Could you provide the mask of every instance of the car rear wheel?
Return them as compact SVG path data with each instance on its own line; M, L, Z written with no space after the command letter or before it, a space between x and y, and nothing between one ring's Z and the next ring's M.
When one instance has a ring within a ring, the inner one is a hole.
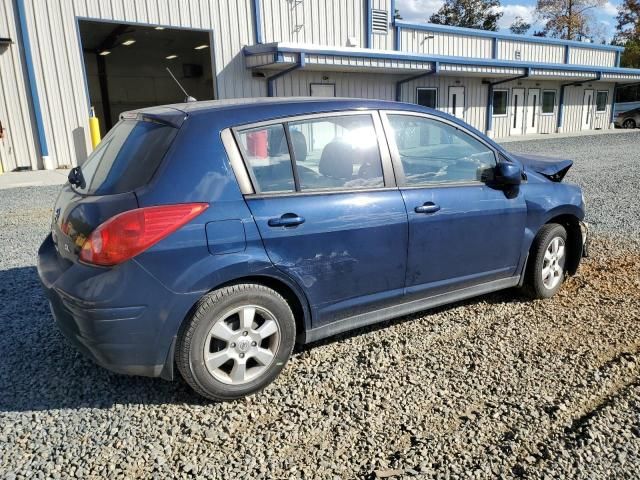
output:
M540 299L552 297L560 288L564 279L567 254L567 234L565 229L562 225L550 223L543 226L534 239L530 254L525 281L525 289L531 297Z
M261 390L276 378L288 360L295 342L295 323L292 311L285 299L275 291L259 284L238 284L213 291L199 301L192 316L181 328L176 345L176 363L185 381L199 394L210 399L220 401L237 399Z
M623 127L628 129L632 129L636 128L636 122L632 119L628 119L623 122Z

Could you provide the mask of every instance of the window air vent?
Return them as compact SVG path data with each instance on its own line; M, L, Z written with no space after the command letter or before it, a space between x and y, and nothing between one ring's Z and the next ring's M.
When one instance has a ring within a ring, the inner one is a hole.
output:
M371 9L372 27L372 32L380 34L387 34L389 25L388 12L385 10Z

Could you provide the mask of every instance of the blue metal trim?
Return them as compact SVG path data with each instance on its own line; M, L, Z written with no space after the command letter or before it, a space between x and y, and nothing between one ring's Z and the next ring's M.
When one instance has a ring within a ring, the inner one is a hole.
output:
M543 37L539 37L519 35L495 32L469 28L435 24L420 24L398 20L395 24L402 28L409 28L418 30L435 31L450 33L456 33L462 35L495 38L535 43L565 45L570 45L578 47L604 50L623 51L624 47L596 44L569 40L565 40Z
M401 44L400 27L396 26L394 26L394 50L396 51L400 51L401 49Z
M82 42L80 33L79 22L79 17L75 17L75 24L77 41L79 46L80 58L80 62L82 67L83 75L83 80L85 91L86 98L87 102L87 116L89 116L91 108L91 102L90 93L88 85L88 77L86 71L86 67L84 59Z
M261 0L253 0L253 18L252 16L254 34L256 41L256 43L261 44L263 43L262 26L262 21L261 8L260 4Z
M402 85L405 83L425 77L439 73L440 68L439 66L439 62L433 62L432 70L396 82L396 101L401 102L401 93Z
M569 64L570 56L570 47L569 45L565 45L564 58L564 62L565 64Z
M620 67L621 56L621 52L617 50L615 60L615 65L616 67Z
M437 61L441 63L447 63L469 65L530 68L548 70L571 71L618 74L623 73L640 75L640 69L571 65L547 63L536 63L501 60L471 58L435 55L421 55L392 51L379 51L371 52L324 49L316 49L282 46L276 43L257 46L244 47L244 56L250 56L277 51L284 52L314 54L363 58L405 60L427 62Z
M25 57L25 61L27 73L27 81L31 96L31 101L34 114L40 149L42 158L49 155L39 96L36 81L36 77L26 19L26 12L24 4L24 0L17 0L16 3L21 35Z
M305 64L305 54L300 52L298 62L294 65L267 78L267 97L273 97L274 92L273 87L275 80L295 70L299 69L304 68Z
M371 13L372 5L371 0L366 0L365 5L366 11L365 40L365 47L370 49L372 46L372 11Z
M395 26L395 16L396 4L396 0L391 0L390 4L391 16L391 24Z
M493 38L492 47L492 58L494 59L498 59L498 41L499 41L497 37L495 37Z
M611 109L610 114L610 120L609 125L613 124L614 119L614 115L615 105L616 101L615 101L618 85L617 83L614 83L612 95Z

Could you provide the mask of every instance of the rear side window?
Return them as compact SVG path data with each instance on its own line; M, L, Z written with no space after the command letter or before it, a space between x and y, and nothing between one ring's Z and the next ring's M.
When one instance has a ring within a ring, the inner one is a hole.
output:
M168 125L147 121L123 120L118 123L107 135L80 168L84 182L82 186L74 186L75 190L82 194L95 195L115 194L129 192L147 184L159 166L178 130Z

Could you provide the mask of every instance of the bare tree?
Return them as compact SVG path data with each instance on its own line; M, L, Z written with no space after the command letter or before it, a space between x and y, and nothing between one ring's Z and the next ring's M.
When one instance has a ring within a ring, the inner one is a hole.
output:
M431 17L429 21L432 23L496 31L498 30L498 20L502 17L503 13L497 10L500 5L500 0L446 0L441 8L435 13Z
M516 16L512 24L509 28L512 34L523 35L527 33L531 27L531 24L527 22L520 16Z
M565 39L573 40L591 37L594 30L594 20L591 14L593 9L604 5L607 0L537 0L536 12L541 19L545 22L544 32L548 35Z

